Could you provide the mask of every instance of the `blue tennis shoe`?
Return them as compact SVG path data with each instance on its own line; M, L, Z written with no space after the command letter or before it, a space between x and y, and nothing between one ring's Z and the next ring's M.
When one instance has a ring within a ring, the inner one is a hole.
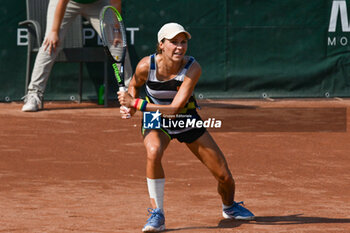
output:
M230 207L226 209L223 210L223 217L226 219L247 220L253 220L255 217L253 213L246 208L242 206L245 203L241 202L234 202L234 204Z
M148 211L149 213L148 215L152 214L151 215L144 226L142 230L142 232L159 232L165 230L165 218L163 213L161 209L157 208L155 209L150 209L149 207Z

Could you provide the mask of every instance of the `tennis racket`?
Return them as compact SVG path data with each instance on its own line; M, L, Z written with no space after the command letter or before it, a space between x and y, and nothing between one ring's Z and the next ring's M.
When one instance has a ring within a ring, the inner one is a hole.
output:
M124 62L127 48L127 44L125 28L123 22L121 15L113 6L106 6L101 10L100 17L100 27L102 39L103 44L105 52L111 61L114 72L115 77L118 83L119 91L126 92L127 90L124 80ZM120 106L126 110L129 109L124 106ZM119 70L118 65L121 65ZM130 114L126 117L129 118Z

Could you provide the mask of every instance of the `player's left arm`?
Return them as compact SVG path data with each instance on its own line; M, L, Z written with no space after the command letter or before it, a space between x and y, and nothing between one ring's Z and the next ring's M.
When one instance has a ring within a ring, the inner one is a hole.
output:
M198 62L194 62L191 66L189 70L187 72L184 78L184 80L179 89L178 92L169 107L171 107L169 109L161 113L172 115L176 114L180 112L182 108L184 108L187 103L189 99L192 95L196 85L201 75L202 70Z

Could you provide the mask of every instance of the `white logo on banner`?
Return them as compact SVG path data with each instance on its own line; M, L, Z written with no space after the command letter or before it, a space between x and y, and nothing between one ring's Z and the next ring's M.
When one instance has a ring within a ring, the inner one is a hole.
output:
M350 32L347 9L346 1L344 0L335 0L337 1L333 1L332 7L330 20L329 27L329 32L335 32L336 30L337 22L338 18L338 14L340 13L342 29L343 32Z
M97 45L102 45L102 42L99 36L97 36L97 34L94 29L90 28L84 28L83 31L83 43L85 44L86 41L89 40L96 38L96 41ZM28 45L28 29L24 28L18 28L17 31L17 46L24 46ZM140 30L136 27L129 27L125 29L127 30L125 31L129 32L130 36L129 40L131 45L134 45L135 41L135 32Z
M348 16L347 5L346 0L333 0L331 12L329 25L328 32L332 33L336 32L337 25L339 16L340 14L340 20L341 24L342 32L350 32L350 28ZM334 36L332 37L328 37L328 46L338 46L336 45L347 46L348 44L348 37L344 36Z

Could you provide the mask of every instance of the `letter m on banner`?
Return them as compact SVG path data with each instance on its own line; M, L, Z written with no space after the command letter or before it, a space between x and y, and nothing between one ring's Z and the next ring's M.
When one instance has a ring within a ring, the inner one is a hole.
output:
M329 32L335 32L336 30L337 23L338 17L339 12L340 14L342 29L343 32L350 32L350 30L348 18L347 5L345 0L333 0L331 14L329 26Z

